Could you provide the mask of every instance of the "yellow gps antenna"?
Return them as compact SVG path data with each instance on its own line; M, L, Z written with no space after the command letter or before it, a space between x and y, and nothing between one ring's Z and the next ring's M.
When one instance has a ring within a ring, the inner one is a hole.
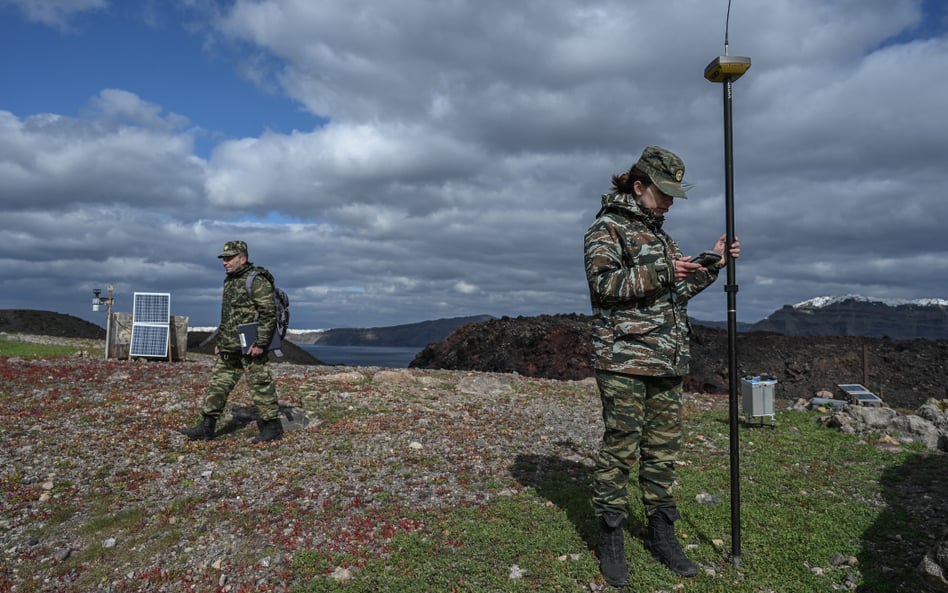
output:
M733 147L732 120L732 84L750 68L751 58L728 55L728 33L731 2L728 0L724 42L724 55L716 57L705 69L704 77L712 83L723 83L725 176L726 232L725 256L727 264L727 281L725 288L727 299L729 402L731 515L732 562L739 568L741 559L739 443L738 374L736 339L737 335L736 298L738 287L736 280L735 262L730 255L730 247L735 239L734 218Z
M731 4L729 0L727 11L724 41L724 55L716 57L706 68L704 73L704 77L711 82L715 83L730 82L734 82L750 68L752 60L748 57L732 56L728 55L729 47L729 43L728 36L730 8Z

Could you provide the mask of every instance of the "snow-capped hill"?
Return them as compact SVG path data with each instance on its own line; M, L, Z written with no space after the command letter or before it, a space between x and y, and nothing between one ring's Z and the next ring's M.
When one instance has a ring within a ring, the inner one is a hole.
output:
M822 308L850 301L866 303L880 303L891 307L895 307L908 305L948 307L948 300L933 298L927 298L910 300L902 299L888 299L860 296L862 295L846 295L842 296L824 296L818 297L792 305L795 309L818 308Z
M797 336L867 336L906 339L948 339L948 301L941 299L927 299L905 300L870 298L858 295L847 295L839 297L818 297L792 306L788 305L770 315L765 319L750 326L751 331L768 331Z

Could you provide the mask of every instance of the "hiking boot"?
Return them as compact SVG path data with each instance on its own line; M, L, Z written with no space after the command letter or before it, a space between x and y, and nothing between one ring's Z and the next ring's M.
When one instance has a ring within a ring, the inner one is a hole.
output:
M695 576L698 572L698 568L684 553L675 535L674 528L674 522L680 517L675 507L668 508L660 508L648 517L648 538L645 543L646 547L656 559L663 563L668 569L679 575L687 577Z
M215 437L216 423L217 419L211 416L203 415L202 420L191 428L180 429L179 432L183 434L190 440L211 440Z
M281 420L278 418L270 420L262 421L262 427L259 434L251 440L251 443L259 443L268 442L281 439L283 435L283 429Z
M623 587L629 582L629 573L624 548L624 531L622 527L624 520L623 515L610 513L599 516L599 539L596 549L600 564L600 571L606 581L614 587Z

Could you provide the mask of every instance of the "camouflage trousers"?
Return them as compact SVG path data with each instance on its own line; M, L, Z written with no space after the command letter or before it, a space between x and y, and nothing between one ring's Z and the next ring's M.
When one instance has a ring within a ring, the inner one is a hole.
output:
M638 479L646 517L659 508L676 506L672 491L676 478L674 464L678 456L681 438L682 377L655 377L627 375L597 370L596 378L601 398L603 419L605 428L594 471L593 497L592 501L596 516L607 513L627 516L628 512L630 471L638 461Z
M212 370L212 377L204 403L203 415L219 418L224 410L229 396L237 384L242 374L246 374L248 388L254 403L262 420L271 420L280 416L275 384L272 377L267 356L252 357L236 354L220 353Z

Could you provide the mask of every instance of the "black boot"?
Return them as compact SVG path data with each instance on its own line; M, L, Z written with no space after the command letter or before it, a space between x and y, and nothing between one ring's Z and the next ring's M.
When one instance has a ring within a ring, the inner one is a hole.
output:
M698 568L684 553L675 535L674 528L674 523L679 517L676 507L660 508L648 517L648 538L646 542L646 546L655 558L661 562L669 569L679 575L688 577L695 576L698 572Z
M203 415L201 421L193 427L178 430L190 440L211 440L215 437L216 423L217 419L211 416Z
M625 555L624 544L624 531L622 527L625 517L616 513L609 513L599 516L599 540L596 549L600 564L600 572L608 583L614 587L623 587L628 584L629 576L628 567Z
M262 443L281 439L283 435L283 428L280 418L275 418L275 419L264 421L262 423L262 427L259 434L251 440L251 443Z

